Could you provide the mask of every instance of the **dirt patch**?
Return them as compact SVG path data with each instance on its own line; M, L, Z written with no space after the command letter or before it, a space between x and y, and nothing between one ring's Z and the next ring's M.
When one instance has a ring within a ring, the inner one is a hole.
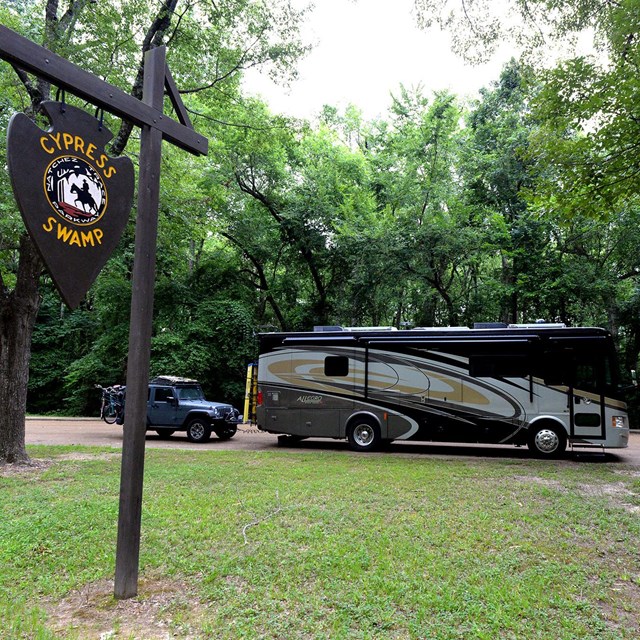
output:
M119 453L102 453L98 454L86 453L74 453L64 454L57 457L57 460L85 461L92 460L99 460L108 461L121 458L121 454Z
M567 491L566 487L561 483L554 479L543 478L538 476L520 475L513 475L513 480L527 484L533 484L550 488L557 490L562 493L566 493Z
M577 488L581 495L588 497L606 498L615 506L623 509L631 513L640 513L640 506L630 502L637 499L638 495L626 487L625 482L616 482L614 483L590 484L580 484Z
M640 617L638 613L640 605L640 586L635 581L619 581L614 584L612 591L612 598L610 602L605 602L601 601L597 604L605 617L608 628L616 631L622 629L627 633L632 632L635 634L627 637L639 637L640 629Z
M58 456L54 459L40 459L32 458L25 462L12 464L0 464L0 477L25 476L41 473L45 471L55 464L55 462L60 460L71 461L80 461L101 460L108 461L121 458L121 453L71 453Z
M640 513L640 506L633 503L638 501L639 495L628 488L624 482L620 482L587 484L583 483L577 485L576 489L579 494L585 497L592 498L604 498L608 500L612 506L623 509L630 513ZM553 489L561 493L566 493L570 490L558 480L543 478L537 476L513 475L513 479L520 482L538 485ZM635 472L630 472L626 473L618 472L622 475L627 475L630 477L638 477Z
M45 603L51 629L57 633L88 640L115 640L119 639L146 640L166 640L177 637L187 640L197 637L197 631L192 628L192 623L201 617L201 605L185 582L163 579L139 580L138 597L122 600L115 599L113 594L114 586L113 580L104 580L90 584L80 590L71 592L67 597L58 602L49 601Z
M640 470L628 469L615 469L615 468L611 470L614 474L621 475L626 477L635 478L640 478Z
M0 477L24 476L36 473L40 473L52 466L54 460L48 459L32 459L26 462L17 464L4 464L0 465Z

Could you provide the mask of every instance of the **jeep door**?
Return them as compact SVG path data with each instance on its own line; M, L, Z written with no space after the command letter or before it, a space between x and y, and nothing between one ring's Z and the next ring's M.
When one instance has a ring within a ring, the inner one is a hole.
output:
M148 405L148 420L150 425L174 427L177 425L177 404L172 387L156 387L150 389Z

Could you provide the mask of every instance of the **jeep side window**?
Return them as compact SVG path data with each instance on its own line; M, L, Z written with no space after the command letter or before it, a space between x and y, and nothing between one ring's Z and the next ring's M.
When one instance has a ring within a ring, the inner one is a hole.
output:
M168 398L173 398L173 391L170 387L168 388L156 388L155 397L155 402L169 402Z

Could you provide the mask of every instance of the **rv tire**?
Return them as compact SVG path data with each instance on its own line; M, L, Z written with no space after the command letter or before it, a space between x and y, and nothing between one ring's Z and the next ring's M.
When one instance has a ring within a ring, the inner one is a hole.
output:
M353 451L365 452L378 450L382 444L382 440L379 427L372 418L359 417L352 420L347 431L347 435L350 447Z
M563 428L550 422L544 422L532 426L528 442L528 446L533 455L542 458L558 458L566 451L567 438Z

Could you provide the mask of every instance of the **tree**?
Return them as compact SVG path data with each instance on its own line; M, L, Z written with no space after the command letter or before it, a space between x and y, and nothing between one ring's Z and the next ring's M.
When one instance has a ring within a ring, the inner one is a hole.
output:
M35 0L22 0L0 9L3 23L18 28L32 37L40 32L44 46L81 63L119 86L130 86L132 94L140 97L142 69L138 61L147 49L166 43L184 65L175 64L176 76L182 84L188 76L192 81L189 91L208 92L213 96L225 95L220 91L224 86L237 95L241 70L258 65L271 65L273 73L286 72L306 49L299 41L298 31L303 12L295 11L287 0L275 4L256 0L248 0L239 3L228 0L218 3L164 0L154 12L155 4L144 0L131 0L120 3L96 3L91 0L69 0L66 10L60 8L58 0L48 0L43 4ZM13 215L10 222L3 222L2 259L0 276L0 462L24 462L28 460L24 443L24 425L31 338L39 303L39 279L42 268L40 259L27 236L15 230L19 228ZM2 68L2 85L9 85L13 105L27 102L24 109L36 119L40 102L49 97L51 89L48 83L30 77L19 69L14 70L22 86L21 91L9 77L7 69ZM122 153L129 142L131 130L126 123L122 123L112 145L112 154ZM44 20L40 22L31 18L37 10L44 10ZM138 70L132 77L128 70L133 68ZM200 63L204 55L207 64Z
M617 253L619 229L626 228L626 239L635 238L627 223L638 204L640 131L636 111L639 89L637 70L640 59L638 29L640 18L636 1L604 2L593 0L506 0L499 16L485 0L414 0L422 26L437 24L451 31L457 51L471 61L489 58L498 43L506 41L517 44L529 62L546 56L546 69L536 63L537 73L529 69L521 94L530 116L521 123L527 128L516 156L528 169L527 183L521 184L517 197L526 210L527 235L537 227L536 251L526 250L526 260L521 263L530 273L521 272L519 290L537 283L549 302L555 298L558 315L565 317L589 317L584 275L591 274L591 292L608 283L597 299L609 308L609 325L616 330L616 304L623 282L635 279L637 266ZM603 249L599 250L596 243L575 242L592 237L582 232L592 224L599 228ZM590 55L578 55L573 46L579 36L590 38ZM579 254L592 259L576 272ZM568 301L572 297L586 305L579 310ZM557 292L564 289L566 294L564 302L556 297ZM612 265L620 258L625 267L620 270ZM575 275L574 288L563 288ZM528 267L536 264L536 274ZM545 234L549 242L544 249Z
M2 247L17 256L17 268L13 282L0 270L0 413L1 417L0 440L0 462L20 463L28 460L24 442L24 419L26 408L31 337L39 304L39 279L42 268L41 259L26 233L23 229L19 236L17 253L14 246ZM39 103L48 97L50 89L47 83L41 80L32 81L21 70L15 69L27 92L29 101L26 111L34 117L39 111ZM52 0L46 4L44 44L52 46L54 38L54 29L63 37L72 22L73 10L64 15L62 21L57 26L57 3Z
M608 10L606 61L595 57L579 57L565 61L540 76L541 89L533 96L532 107L540 124L532 141L532 153L540 165L548 165L549 169L540 176L542 187L536 201L541 207L561 209L568 218L572 211L581 211L596 217L609 217L616 214L626 203L636 198L640 187L640 175L637 169L640 161L640 123L637 116L637 105L640 88L637 69L640 62L640 43L637 32L640 25L637 2L614 3ZM560 183L561 189L553 188Z
M341 144L334 131L322 124L315 132L306 124L299 125L271 115L254 104L251 130L238 130L228 136L229 162L238 196L221 215L227 225L221 232L242 251L251 278L273 312L270 323L285 328L306 328L319 324L330 324L334 315L334 292L345 275L336 247L342 220L354 209L366 206L366 168L362 154Z
M490 56L497 44L508 40L520 43L526 56L547 53L549 58L547 67L530 76L534 83L529 89L529 106L536 119L536 130L532 138L532 155L544 170L539 177L538 203L546 202L554 211L561 207L567 216L574 209L597 216L615 212L617 199L624 201L638 192L639 128L635 109L640 89L637 67L640 63L639 13L636 1L604 2L594 0L505 0L501 16L492 11L488 0L414 0L419 21L424 27L436 24L451 31L458 51L470 59ZM576 41L578 35L590 36L590 52L579 56L570 45Z
M468 210L463 202L457 172L459 160L459 124L461 112L453 95L445 93L434 95L430 102L419 90L412 93L402 87L391 108L391 122L378 123L377 130L366 143L373 168L373 190L376 196L378 209L393 218L392 236L386 238L389 245L386 264L390 265L387 295L393 290L394 325L408 322L422 325L457 324L466 305L466 282L476 241L474 228L468 226Z
M503 69L497 82L489 89L483 89L467 118L468 126L461 173L465 181L467 200L475 212L476 219L486 227L488 247L493 245L500 261L500 275L496 284L500 299L499 321L515 323L522 319L522 297L527 295L526 285L531 283L531 276L538 272L542 263L541 253L546 245L545 226L531 214L523 194L524 190L533 188L533 174L532 161L525 158L530 128L526 88L527 70L512 59Z
M554 58L575 49L581 35L594 35L594 45L604 47L611 14L624 5L633 5L628 2L604 2L596 0L504 0L499 3L491 0L413 0L419 27L426 28L436 25L450 32L453 50L467 60L474 63L487 61L504 42L516 47L528 59Z

